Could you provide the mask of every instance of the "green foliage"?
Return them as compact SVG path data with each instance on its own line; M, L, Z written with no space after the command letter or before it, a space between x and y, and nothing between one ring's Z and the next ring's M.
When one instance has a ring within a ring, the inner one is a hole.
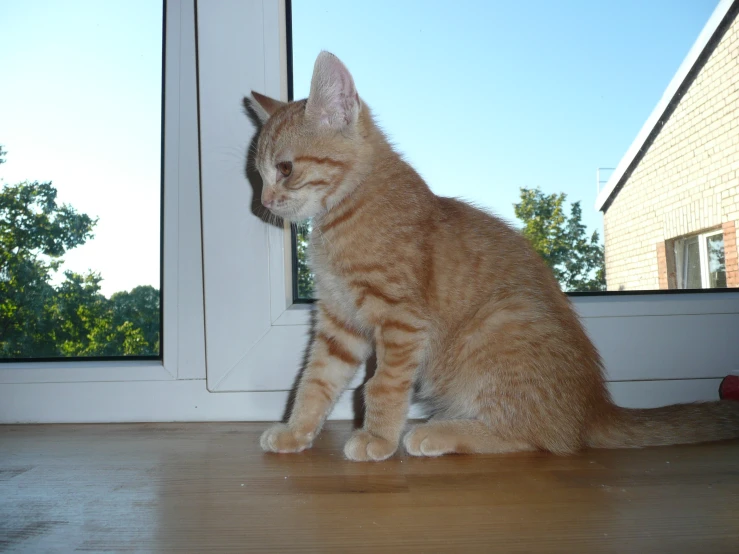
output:
M307 251L311 229L309 223L302 223L297 225L296 230L296 246L297 268L297 280L298 298L303 299L309 299L314 297L314 277L308 266L307 259Z
M15 185L5 185L0 192L0 358L38 358L72 356L156 355L159 351L159 292L151 286L138 287L129 292L118 292L108 299L100 293L101 275L94 273L83 275L65 271L65 280L56 287L51 284L52 275L61 265L64 252L83 244L93 236L93 229L97 221L67 205L59 205L56 201L57 192L51 183L23 182ZM5 153L0 147L0 162Z
M56 191L51 183L24 182L14 185L5 185L0 193L0 338L0 356L10 357L33 351L38 356L52 355L55 350L52 335L56 331L49 316L56 292L49 282L52 274L61 264L61 256L66 250L84 243L92 234L92 229L96 222L66 205L58 206L56 202Z
M160 291L151 286L137 286L129 292L122 291L113 294L110 299L110 303L113 315L113 324L117 330L127 325L141 335L134 340L132 332L127 335L123 345L125 350L132 350L128 354L133 354L134 344L138 345L138 354L145 354L159 351L160 313Z
M545 195L540 189L520 188L520 202L514 205L516 217L524 224L522 232L553 271L562 288L567 292L582 291L602 291L606 289L604 256L604 248L601 244L597 230L588 238L586 228L582 221L582 211L579 202L571 203L569 217L565 212L566 193Z

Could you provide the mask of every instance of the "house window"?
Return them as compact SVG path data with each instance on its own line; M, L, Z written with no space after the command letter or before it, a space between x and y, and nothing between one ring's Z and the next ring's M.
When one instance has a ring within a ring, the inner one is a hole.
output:
M163 2L105 1L101 2L17 2L5 6L0 21L0 49L3 53L3 85L0 89L0 293L0 362L113 358L142 359L160 358L161 314L161 260Z
M722 231L714 231L675 240L675 259L677 279L677 289L689 289L726 288L727 284L725 260L724 239Z

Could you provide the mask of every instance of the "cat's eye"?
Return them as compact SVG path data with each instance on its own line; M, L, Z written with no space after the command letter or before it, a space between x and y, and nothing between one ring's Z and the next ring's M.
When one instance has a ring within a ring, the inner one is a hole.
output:
M279 162L276 167L283 177L288 177L291 175L293 166L291 162L283 161L285 162Z

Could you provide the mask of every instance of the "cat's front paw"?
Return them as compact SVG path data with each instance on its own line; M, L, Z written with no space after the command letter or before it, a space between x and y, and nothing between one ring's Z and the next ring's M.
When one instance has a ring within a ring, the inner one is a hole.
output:
M279 423L269 428L261 435L260 442L261 448L266 452L289 453L297 453L311 447L314 436L308 435L296 432L287 425Z
M344 446L344 454L349 460L356 461L379 461L384 460L392 456L397 449L397 444L382 438L375 436L364 430L356 430Z

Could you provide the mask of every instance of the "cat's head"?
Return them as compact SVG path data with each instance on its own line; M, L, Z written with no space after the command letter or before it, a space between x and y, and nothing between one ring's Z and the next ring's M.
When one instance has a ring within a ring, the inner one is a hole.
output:
M252 105L263 124L258 141L255 163L263 181L262 204L275 214L291 221L297 221L320 215L337 203L357 185L366 133L362 132L361 117L363 107L350 73L338 58L327 52L322 52L316 60L308 99L289 103L281 102L252 91Z

